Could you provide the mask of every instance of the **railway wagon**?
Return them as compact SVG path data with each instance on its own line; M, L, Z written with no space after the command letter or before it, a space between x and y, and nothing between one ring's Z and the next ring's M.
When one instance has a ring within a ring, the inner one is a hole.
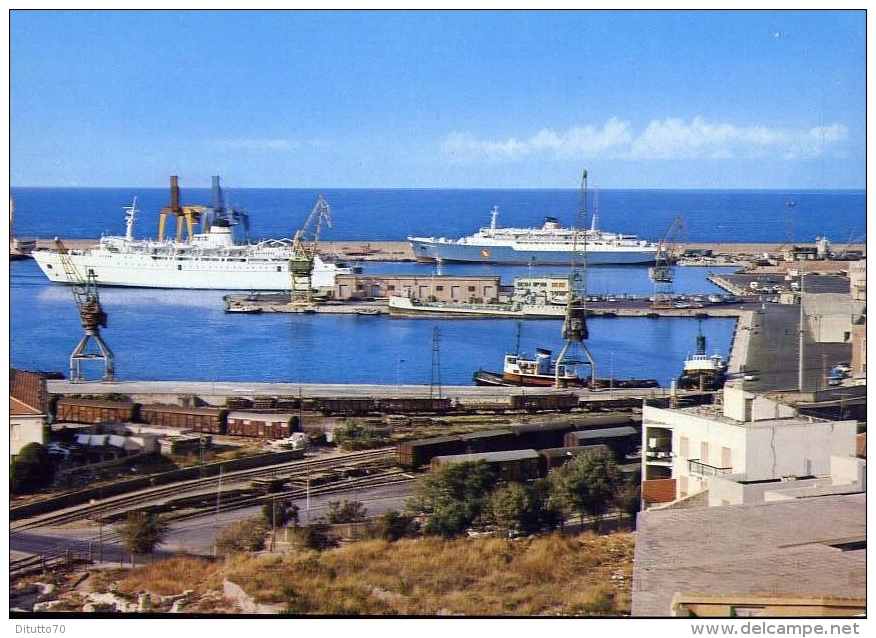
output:
M63 421L85 423L133 422L137 420L139 403L84 398L60 397L55 404L54 412L56 421Z
M573 447L603 444L612 450L617 460L623 460L626 455L634 452L641 445L640 433L637 429L629 425L571 432L566 435L565 440L566 447Z
M430 462L433 457L441 455L457 454L465 452L464 444L458 435L408 441L399 443L397 447L397 461L400 466L407 469L416 469Z
M453 406L453 400L449 397L430 398L428 397L382 397L376 400L376 406L381 412L388 413L435 413L442 414L451 410Z
M574 408L578 407L579 401L578 396L572 393L551 394L522 394L509 396L509 406L511 410L523 410L527 412L548 411L556 411L569 412Z
M465 453L486 453L512 449L517 448L515 435L509 429L497 429L499 430L480 431L458 435L462 442Z
M436 470L447 465L457 463L483 461L496 470L499 479L505 481L523 481L538 478L541 472L539 456L534 449L520 449L493 452L438 456L433 458L430 463L430 469Z
M571 447L548 448L539 450L540 464L542 475L545 476L555 469L564 465L578 455L602 451L610 451L607 446L599 444L600 445L590 445Z
M232 411L227 414L227 434L231 436L241 436L270 439L282 439L287 438L297 429L298 417L290 413L271 413L236 411Z
M370 397L304 397L301 401L301 409L309 411L316 411L326 415L334 414L349 415L363 415L376 411L376 403L374 399Z
M140 406L140 421L154 425L182 428L188 428L201 433L220 434L224 435L226 431L226 417L229 411L223 408L200 407L196 408L192 407L188 408L159 404L148 404Z

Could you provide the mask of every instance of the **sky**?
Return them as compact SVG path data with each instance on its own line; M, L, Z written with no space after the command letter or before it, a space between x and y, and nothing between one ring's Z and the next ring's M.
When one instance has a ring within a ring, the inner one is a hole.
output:
M11 186L165 186L170 173L189 184L207 184L217 174L236 188L577 188L582 167L599 188L761 189L862 188L866 186L866 15L864 11L606 11L49 11L12 10L9 19L9 177Z

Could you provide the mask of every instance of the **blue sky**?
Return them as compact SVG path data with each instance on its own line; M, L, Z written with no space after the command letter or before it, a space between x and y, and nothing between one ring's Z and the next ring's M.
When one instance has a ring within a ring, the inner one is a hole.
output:
M587 167L593 185L608 188L864 188L866 183L866 17L863 11L788 11L778 11L326 12L11 11L10 22L10 179L13 186L164 186L170 173L190 184L207 184L214 173L236 187L576 188L581 169Z

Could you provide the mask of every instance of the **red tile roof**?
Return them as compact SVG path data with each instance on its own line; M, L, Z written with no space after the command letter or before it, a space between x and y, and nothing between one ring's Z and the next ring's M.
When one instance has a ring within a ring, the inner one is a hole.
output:
M39 410L28 405L11 396L10 397L10 416L25 416L38 415L43 414Z

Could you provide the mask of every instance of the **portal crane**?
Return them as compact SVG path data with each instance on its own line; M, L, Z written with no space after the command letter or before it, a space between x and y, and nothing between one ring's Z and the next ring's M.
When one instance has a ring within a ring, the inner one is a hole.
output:
M678 248L686 236L686 231L684 221L681 215L676 215L662 240L658 245L655 257L655 265L649 269L649 276L655 286L655 293L651 304L651 308L665 308L672 307L672 285L674 278L674 265Z
M204 206L180 206L180 191L178 183L178 176L172 175L170 179L170 203L159 212L159 224L158 241L164 241L166 217L171 214L177 218L175 241L179 242L183 241L183 223L186 222L187 240L190 244L193 238L195 223L200 222Z
M84 278L70 258L67 248L57 237L54 242L80 314L81 324L85 332L70 358L70 382L83 382L82 367L82 360L101 359L104 363L103 381L114 381L114 355L100 335L100 327L107 327L107 314L101 307L94 273L90 268ZM86 348L92 338L96 344L99 352L87 352Z
M292 254L289 264L291 276L290 302L312 304L313 300L312 273L322 224L324 219L327 226L331 229L330 210L329 205L320 194L318 199L303 226L295 234L293 239Z
M596 379L596 365L585 343L589 336L586 324L586 244L586 238L587 192L586 187L587 171L583 170L577 218L574 229L569 278L569 288L566 312L562 328L563 346L556 360L554 371L555 376L554 387L561 387L560 373L565 365L590 365L591 386ZM574 351L580 348L580 354Z

